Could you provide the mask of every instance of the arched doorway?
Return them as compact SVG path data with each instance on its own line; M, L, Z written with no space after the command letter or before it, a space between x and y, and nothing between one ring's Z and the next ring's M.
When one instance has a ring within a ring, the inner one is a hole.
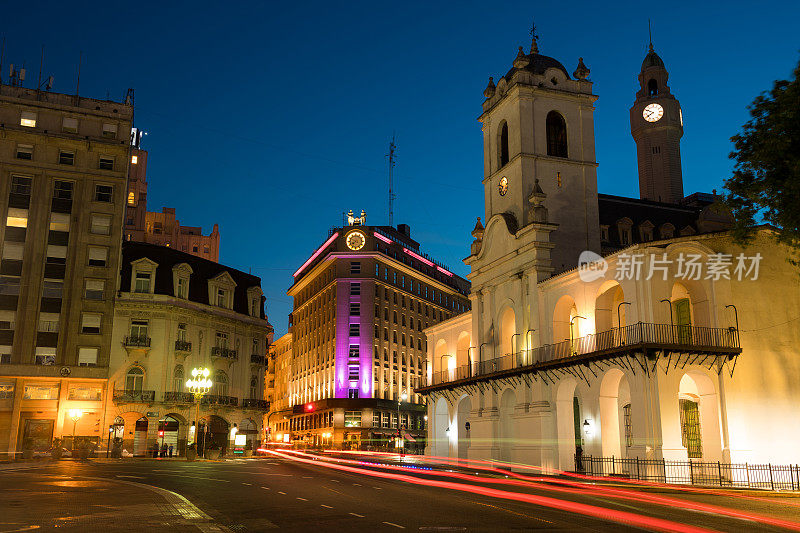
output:
M581 433L581 406L576 394L577 384L573 378L565 378L558 383L555 396L556 404L556 428L558 444L558 468L566 471L575 469L575 456L578 446L582 446Z
M207 437L208 449L219 449L221 457L227 452L228 448L229 434L230 424L222 418L216 415L211 415L208 420Z
M555 357L563 357L572 353L572 347L569 343L570 339L578 339L581 335L581 319L577 319L578 315L577 307L573 298L568 295L564 295L557 301L553 314L553 344L562 343L555 353Z
M513 418L515 403L515 396L513 390L507 388L501 396L499 414L500 460L505 461L511 461L513 458L513 453L515 433L514 428L515 424Z
M447 403L445 399L440 397L435 404L434 417L434 428L433 455L441 457L449 457L449 417Z
M147 453L147 444L148 420L146 417L142 417L135 421L135 425L133 443L133 456L145 456Z
M514 310L510 307L506 307L501 313L499 322L500 326L499 337L498 341L499 347L499 356L504 356L512 354L518 351L518 341L516 329L515 315Z
M630 449L633 445L632 408L629 382L624 372L616 367L607 371L601 382L599 400L601 449L603 457L628 457Z
M467 459L470 445L470 435L471 429L468 429L469 419L471 408L471 400L469 396L465 396L458 404L456 421L458 429L457 433L458 437L457 450L459 459Z
M237 434L241 434L246 436L246 440L245 449L254 450L258 448L259 435L256 423L252 419L248 418L241 421L239 425L238 432ZM319 415L315 415L315 423L319 425Z
M171 415L168 415L159 420L159 424L158 428L159 434L158 445L162 450L165 445L168 451L171 445L174 453L176 455L180 454L179 437L179 433L181 424L177 418Z
M722 460L722 448L718 401L718 397L714 381L701 371L688 371L680 380L678 395L678 410L679 414L681 445L686 451L688 460L718 461Z

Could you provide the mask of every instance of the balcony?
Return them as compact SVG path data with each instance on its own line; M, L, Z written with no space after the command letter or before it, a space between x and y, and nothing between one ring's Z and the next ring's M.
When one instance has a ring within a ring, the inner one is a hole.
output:
M485 360L473 362L443 371L433 373L430 378L424 375L415 391L422 394L477 383L523 375L544 376L544 380L551 381L559 375L552 375L552 371L565 372L586 381L593 374L592 363L600 370L604 370L603 362L621 358L623 366L653 373L660 356L669 365L703 364L720 365L733 361L729 368L732 373L735 359L741 352L738 331L734 328L714 328L645 323L635 324L553 344Z
M242 407L246 409L256 409L268 411L270 407L270 403L268 400L258 399L243 399L242 403Z
M238 406L238 397L219 395L207 394L202 397L201 403L204 405L210 405L229 406L234 407Z
M164 403L182 403L186 404L190 403L194 403L194 396L192 393L182 392L164 392Z
M115 403L126 402L143 402L152 403L155 399L155 391L151 390L114 390L113 395L113 400Z
M251 354L251 359L250 357L251 364L256 365L262 365L260 366L266 365L266 357L263 355L255 354Z
M218 347L216 346L211 348L211 354L212 358L218 358L227 360L231 362L238 359L238 354L236 350L225 347Z
M136 352L142 353L146 356L150 349L151 338L147 336L138 335L140 336L126 336L123 340L123 345L130 355L131 353Z
M174 350L177 353L183 354L187 354L191 352L192 348L192 343L188 341L179 339L175 341Z

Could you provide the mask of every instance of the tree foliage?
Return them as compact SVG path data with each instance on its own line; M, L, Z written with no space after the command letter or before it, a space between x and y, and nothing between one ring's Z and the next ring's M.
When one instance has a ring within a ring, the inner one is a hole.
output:
M740 133L731 138L735 148L729 157L735 161L733 176L726 181L726 201L735 218L734 234L739 242L746 243L751 237L756 226L766 223L777 228L776 238L800 252L800 62L793 71L793 80L776 80L772 89L758 96L749 107L751 118L743 127Z

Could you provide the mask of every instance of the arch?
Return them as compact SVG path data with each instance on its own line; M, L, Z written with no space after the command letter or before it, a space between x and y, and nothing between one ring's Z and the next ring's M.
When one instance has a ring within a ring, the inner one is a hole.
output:
M711 326L710 304L704 287L700 281L682 279L678 282L675 282L672 286L669 298L672 306L672 320L679 334L687 335L690 330L686 326L694 326L707 327ZM680 326L684 326L682 331Z
M519 340L516 335L516 316L514 310L511 306L507 306L500 312L498 323L500 325L498 338L499 352L499 356L503 356L515 353L517 351Z
M140 393L143 389L145 373L144 369L140 365L130 367L126 373L125 388L128 394L135 393Z
M574 406L575 398L578 398L577 392L577 381L570 377L559 381L555 394L556 412L556 431L558 447L558 465L560 470L572 470L575 466L576 444L580 444L580 433L576 434L575 427L575 411ZM580 415L580 401L578 414Z
M718 394L714 380L703 371L699 370L689 370L682 376L679 384L677 405L680 428L681 444L685 449L689 459L701 459L705 461L719 461L722 457L722 449Z
M548 113L546 119L547 155L564 158L568 157L567 132L565 118L558 112L554 110Z
M557 302L554 308L553 315L553 343L568 341L571 337L570 331L572 328L572 338L578 338L580 335L580 324L575 324L572 319L578 315L576 304L574 299L569 295L563 295Z
M451 376L446 379L452 379L451 374L453 374L456 364L456 360L452 355L448 353L446 340L440 338L436 343L434 349L434 371L438 367L438 371L442 372L442 377Z
M597 333L608 331L617 328L626 326L628 322L626 316L627 306L620 306L621 303L625 301L624 292L620 284L614 280L609 280L604 282L599 291L595 301L595 329Z
M447 402L442 396L436 402L434 410L434 418L433 422L434 428L433 437L432 455L440 457L449 457L449 435L450 429L449 416Z
M516 400L513 389L506 389L502 394L500 399L499 418L499 436L500 460L505 461L513 461L513 453L515 442L515 422L513 417Z
M259 435L258 426L252 418L245 418L239 423L238 434L244 434L246 437L246 442L245 449L254 450L258 449ZM315 427L321 427L320 422L320 416L318 413L315 417Z
M147 444L148 424L149 426L147 417L143 416L135 421L134 426L133 439L132 443L133 447L133 456L146 456L148 447Z
M472 354L470 354L471 340L471 334L463 330L458 336L456 354L457 366L467 365L474 362L470 360Z
M174 455L183 455L185 445L186 431L187 431L185 418L180 415L172 413L166 415L158 421L159 440L157 444L162 448L167 447L167 455L169 455L169 447L172 446Z
M457 437L457 451L459 459L467 459L470 445L470 441L471 427L468 431L467 426L472 408L471 400L469 396L465 395L458 403L456 413Z
M648 88L648 95L650 96L654 96L658 95L658 82L654 79L650 79L647 86Z
M502 122L498 130L498 160L499 164L498 168L501 168L507 164L510 160L509 153L509 135L507 121L502 121Z
M632 445L632 429L630 416L632 411L630 387L628 379L624 372L617 368L611 368L603 376L600 386L599 402L601 450L604 457L628 457L629 449Z

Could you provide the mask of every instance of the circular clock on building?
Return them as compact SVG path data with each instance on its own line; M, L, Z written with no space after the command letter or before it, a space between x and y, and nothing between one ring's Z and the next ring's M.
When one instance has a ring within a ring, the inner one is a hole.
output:
M352 250L359 250L364 247L365 241L365 235L360 231L353 231L347 235L346 239L346 243L348 247Z
M507 193L508 189L508 180L506 177L502 177L498 183L499 193L502 197L503 196Z
M651 122L657 122L663 115L664 111L662 106L656 103L653 103L646 106L643 111L643 117L646 121Z

